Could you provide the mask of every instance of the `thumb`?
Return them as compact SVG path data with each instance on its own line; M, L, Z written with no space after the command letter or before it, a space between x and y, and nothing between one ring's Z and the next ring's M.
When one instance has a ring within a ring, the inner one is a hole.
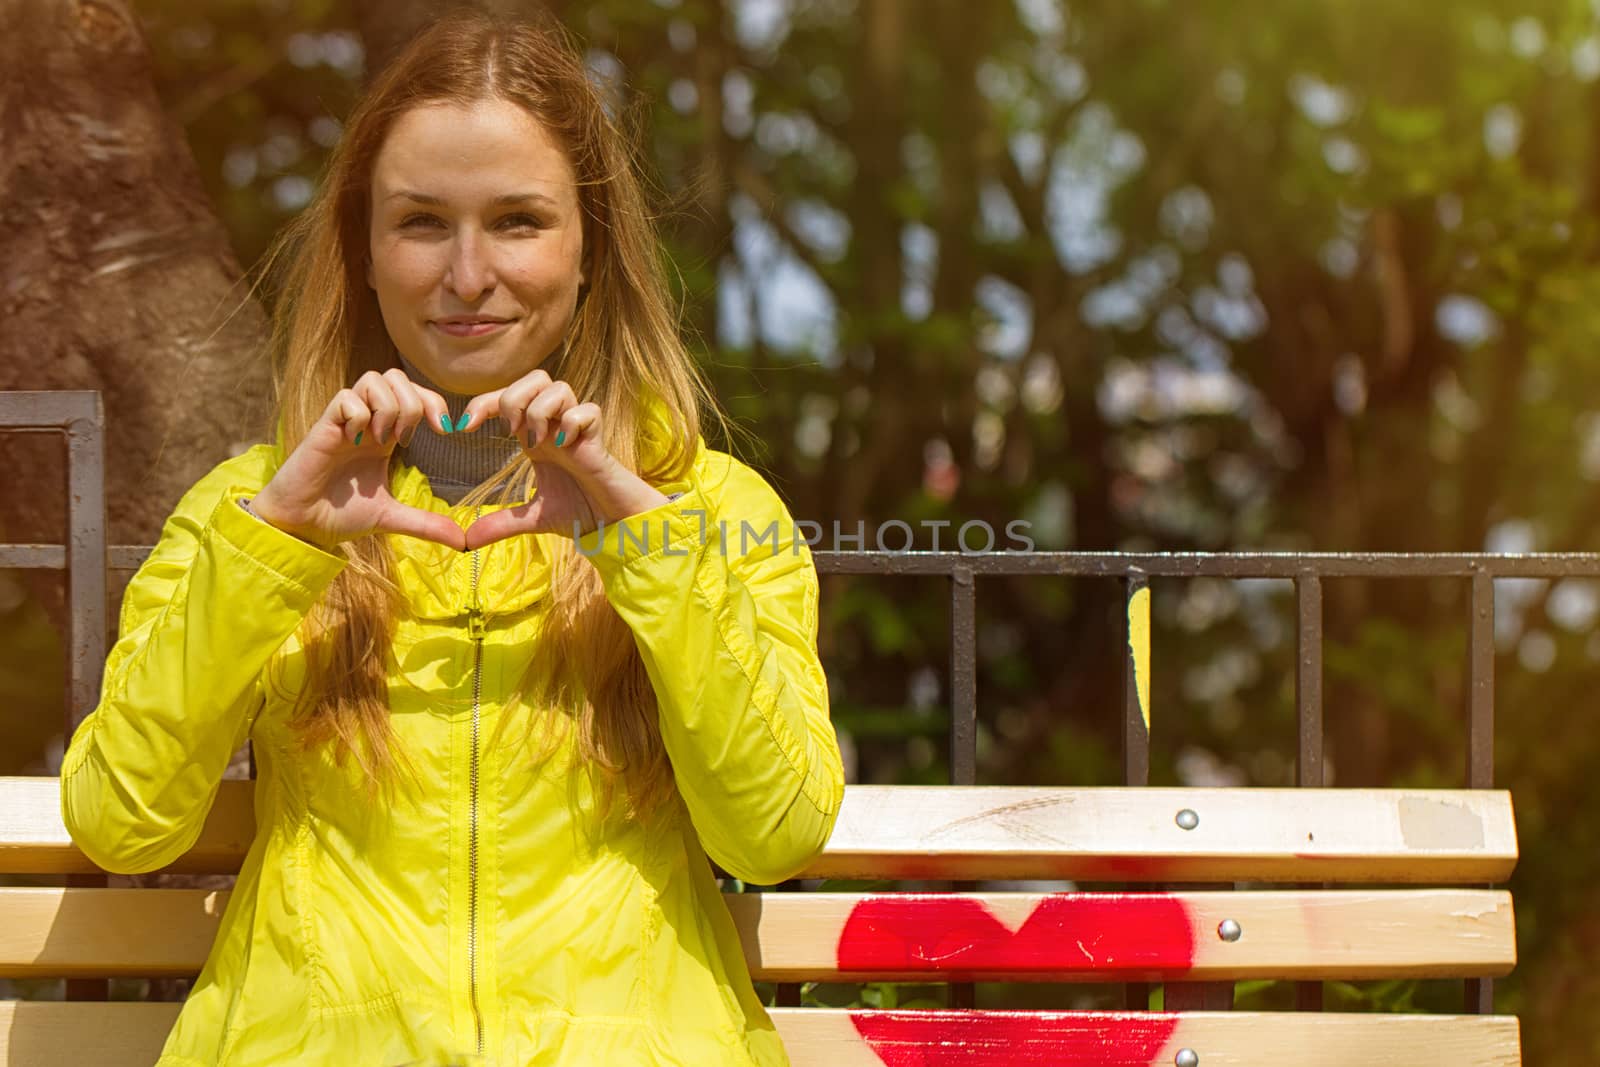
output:
M478 548L520 533L538 533L540 517L543 510L537 498L528 503L489 514L473 522L465 532L465 543L468 550Z
M385 532L414 537L438 543L460 551L466 548L465 533L460 526L447 516L396 502L382 512L375 529Z

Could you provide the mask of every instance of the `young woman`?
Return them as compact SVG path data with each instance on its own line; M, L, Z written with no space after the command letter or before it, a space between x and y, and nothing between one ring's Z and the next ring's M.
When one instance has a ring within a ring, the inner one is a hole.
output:
M707 446L697 427L716 409L679 338L632 160L570 45L552 31L464 16L435 24L381 75L350 119L322 190L287 238L287 282L277 301L277 441L220 464L184 497L126 594L100 704L73 738L62 769L63 817L81 850L110 872L144 872L169 864L195 843L232 752L254 742L256 832L209 958L166 1044L159 1067L475 1062L502 1065L780 1065L788 1060L754 989L707 856L741 880L770 885L798 873L826 844L843 794L843 771L815 646L817 583L809 551L776 493L749 466Z

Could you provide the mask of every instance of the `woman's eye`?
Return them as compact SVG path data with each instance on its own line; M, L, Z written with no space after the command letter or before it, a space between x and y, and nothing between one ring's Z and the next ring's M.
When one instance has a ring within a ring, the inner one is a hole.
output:
M436 216L424 214L415 214L405 217L400 224L402 228L423 228L440 223Z
M506 216L501 219L501 227L516 228L540 228L542 224L539 219L527 214L519 213Z

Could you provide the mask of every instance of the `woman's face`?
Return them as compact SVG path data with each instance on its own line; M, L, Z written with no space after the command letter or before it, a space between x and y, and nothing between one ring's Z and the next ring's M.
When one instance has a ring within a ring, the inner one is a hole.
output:
M535 369L559 344L574 313L582 275L583 233L574 172L566 155L538 121L514 103L493 99L466 106L436 103L411 109L395 122L373 166L368 276L389 334L399 351L431 380L445 390L474 395L507 385Z

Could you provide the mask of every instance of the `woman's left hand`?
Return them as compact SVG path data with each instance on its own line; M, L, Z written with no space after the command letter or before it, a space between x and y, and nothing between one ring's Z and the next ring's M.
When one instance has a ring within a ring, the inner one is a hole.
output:
M529 502L484 516L466 530L466 547L471 550L516 534L552 532L574 537L593 531L601 522L612 523L665 502L667 497L624 466L606 449L601 430L601 410L595 402L579 403L569 384L554 380L541 368L507 387L477 396L466 406L464 431L472 432L490 418L503 417L534 465L535 495Z

